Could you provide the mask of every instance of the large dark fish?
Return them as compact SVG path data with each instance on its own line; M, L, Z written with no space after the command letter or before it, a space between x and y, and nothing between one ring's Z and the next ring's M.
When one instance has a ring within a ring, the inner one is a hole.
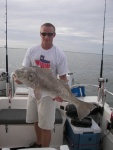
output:
M75 105L76 107L79 119L81 120L89 114L96 106L93 104L85 102L79 100L74 96L69 88L64 81L61 80L56 78L52 73L50 69L43 69L35 66L33 67L24 67L20 69L17 69L14 74L15 74L17 79L27 86L32 88L33 90L34 88L34 93L37 100L39 100L40 99L42 95L49 96L53 98L57 97L55 96L59 96L65 101L67 101Z

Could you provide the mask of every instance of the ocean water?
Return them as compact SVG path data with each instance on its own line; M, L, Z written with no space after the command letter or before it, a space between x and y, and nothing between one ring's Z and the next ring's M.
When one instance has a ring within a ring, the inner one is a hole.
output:
M75 83L86 84L91 84L98 85L98 79L100 76L101 57L101 55L97 54L79 53L75 52L71 52L67 51L69 52L64 52L67 58L69 71L73 73ZM113 92L113 56L108 55L104 55L103 60L103 77L105 80L108 79L108 81L107 83L105 82L105 89L106 87L109 91ZM28 49L17 49L9 48L8 51L9 72L10 73L14 71L16 69L20 67L26 51ZM6 60L5 48L0 48L0 68L5 68L5 58ZM86 95L97 95L98 91L98 89L93 87L87 87L86 91ZM106 99L109 104L113 106L113 96L111 96L108 94L107 93Z

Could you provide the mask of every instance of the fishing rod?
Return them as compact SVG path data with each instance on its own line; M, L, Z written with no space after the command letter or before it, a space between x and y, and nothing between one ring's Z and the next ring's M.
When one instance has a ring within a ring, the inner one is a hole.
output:
M105 0L105 4L104 15L104 19L103 32L103 36L102 49L102 54L101 63L100 74L100 78L103 78L103 60L104 46L104 41L105 27L105 22L106 8L106 0ZM101 85L100 86L101 88Z
M99 80L98 78L99 83L98 96L98 102L99 102L101 98L102 102L102 106L103 104L102 109L102 115L104 110L105 98L106 98L104 84L103 71L103 61L104 47L104 40L105 28L105 24L106 10L106 0L105 1L104 15L104 20L103 31L103 35L102 48L102 55L101 62L100 75Z
M104 41L105 27L105 23L106 9L106 0L105 0L105 4L104 15L104 20L103 31L103 35L102 48L102 53L101 64L100 73L99 84L99 88L101 88L103 81L104 83L103 74L103 60L104 46Z
M5 31L6 35L6 47L5 45L6 51L6 96L8 96L9 90L9 79L8 66L8 54L7 41L7 0L6 1L6 6L5 4L6 10L6 23L5 21L6 25L6 33Z

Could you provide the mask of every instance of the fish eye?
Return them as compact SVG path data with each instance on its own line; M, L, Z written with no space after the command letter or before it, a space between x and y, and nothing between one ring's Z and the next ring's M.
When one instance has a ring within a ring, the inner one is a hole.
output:
M29 79L32 79L33 77L33 75L31 73L29 76Z
M35 74L29 74L29 80L31 81L35 78Z

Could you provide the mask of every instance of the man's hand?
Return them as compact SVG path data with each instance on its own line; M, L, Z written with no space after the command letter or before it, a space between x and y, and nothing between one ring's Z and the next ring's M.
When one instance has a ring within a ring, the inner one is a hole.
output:
M53 100L55 100L59 102L63 102L63 100L60 96L56 96Z

